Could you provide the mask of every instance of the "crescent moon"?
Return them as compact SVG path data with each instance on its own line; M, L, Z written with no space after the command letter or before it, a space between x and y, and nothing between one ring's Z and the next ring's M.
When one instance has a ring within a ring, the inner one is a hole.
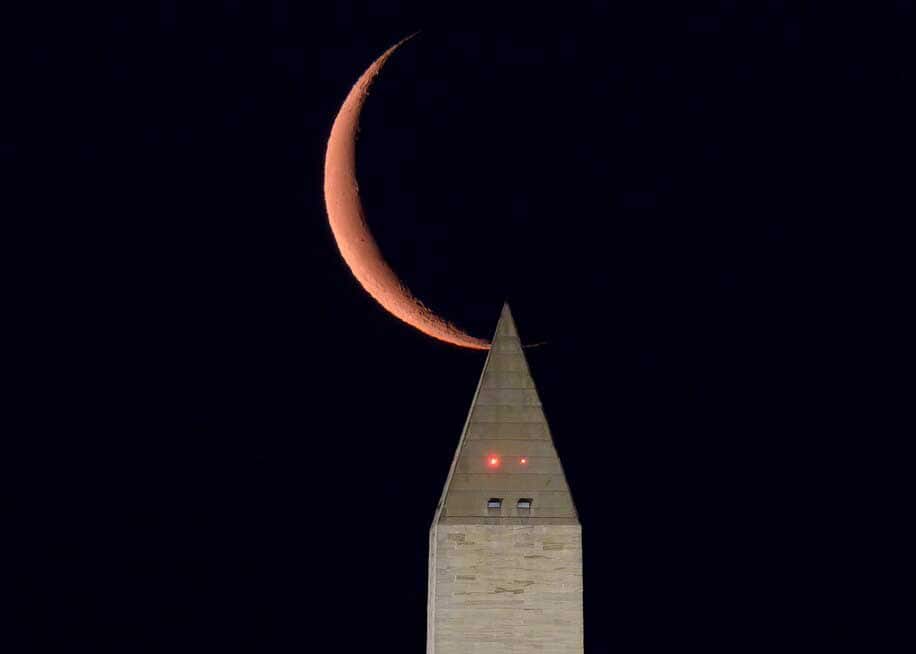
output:
M396 317L427 335L457 346L475 349L489 349L489 341L471 336L433 312L416 299L385 260L368 227L358 191L355 149L360 113L372 83L386 61L396 49L411 37L406 38L387 50L364 72L349 93L339 111L332 127L326 152L324 190L327 211L334 238L344 260L360 284L383 308Z

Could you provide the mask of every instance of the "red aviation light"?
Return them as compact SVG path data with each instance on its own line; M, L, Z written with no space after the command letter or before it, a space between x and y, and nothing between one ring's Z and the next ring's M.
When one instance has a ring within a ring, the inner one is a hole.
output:
M525 465L527 465L528 461L528 458L526 457L521 457L520 460L520 464Z
M500 458L496 455L489 455L486 461L488 468L498 468L500 465Z

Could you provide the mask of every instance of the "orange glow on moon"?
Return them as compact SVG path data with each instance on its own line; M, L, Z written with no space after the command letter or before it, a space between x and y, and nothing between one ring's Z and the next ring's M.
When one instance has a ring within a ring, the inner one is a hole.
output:
M382 307L399 319L428 335L451 344L472 349L489 349L489 341L471 336L434 313L415 298L385 260L368 227L358 191L355 149L360 113L373 81L388 58L407 38L387 50L363 73L346 98L333 124L326 152L324 194L330 225L341 255L360 284Z

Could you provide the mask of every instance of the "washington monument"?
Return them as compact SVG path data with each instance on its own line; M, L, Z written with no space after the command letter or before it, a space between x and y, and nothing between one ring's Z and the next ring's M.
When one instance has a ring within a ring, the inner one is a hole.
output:
M427 625L427 654L583 654L582 553L580 523L508 305L504 305L474 398L430 529Z

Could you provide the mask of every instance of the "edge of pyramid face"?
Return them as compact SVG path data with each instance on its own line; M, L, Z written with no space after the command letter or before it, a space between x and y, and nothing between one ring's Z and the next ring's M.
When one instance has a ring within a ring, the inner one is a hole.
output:
M434 524L579 524L577 513L509 307L505 303L434 519Z

